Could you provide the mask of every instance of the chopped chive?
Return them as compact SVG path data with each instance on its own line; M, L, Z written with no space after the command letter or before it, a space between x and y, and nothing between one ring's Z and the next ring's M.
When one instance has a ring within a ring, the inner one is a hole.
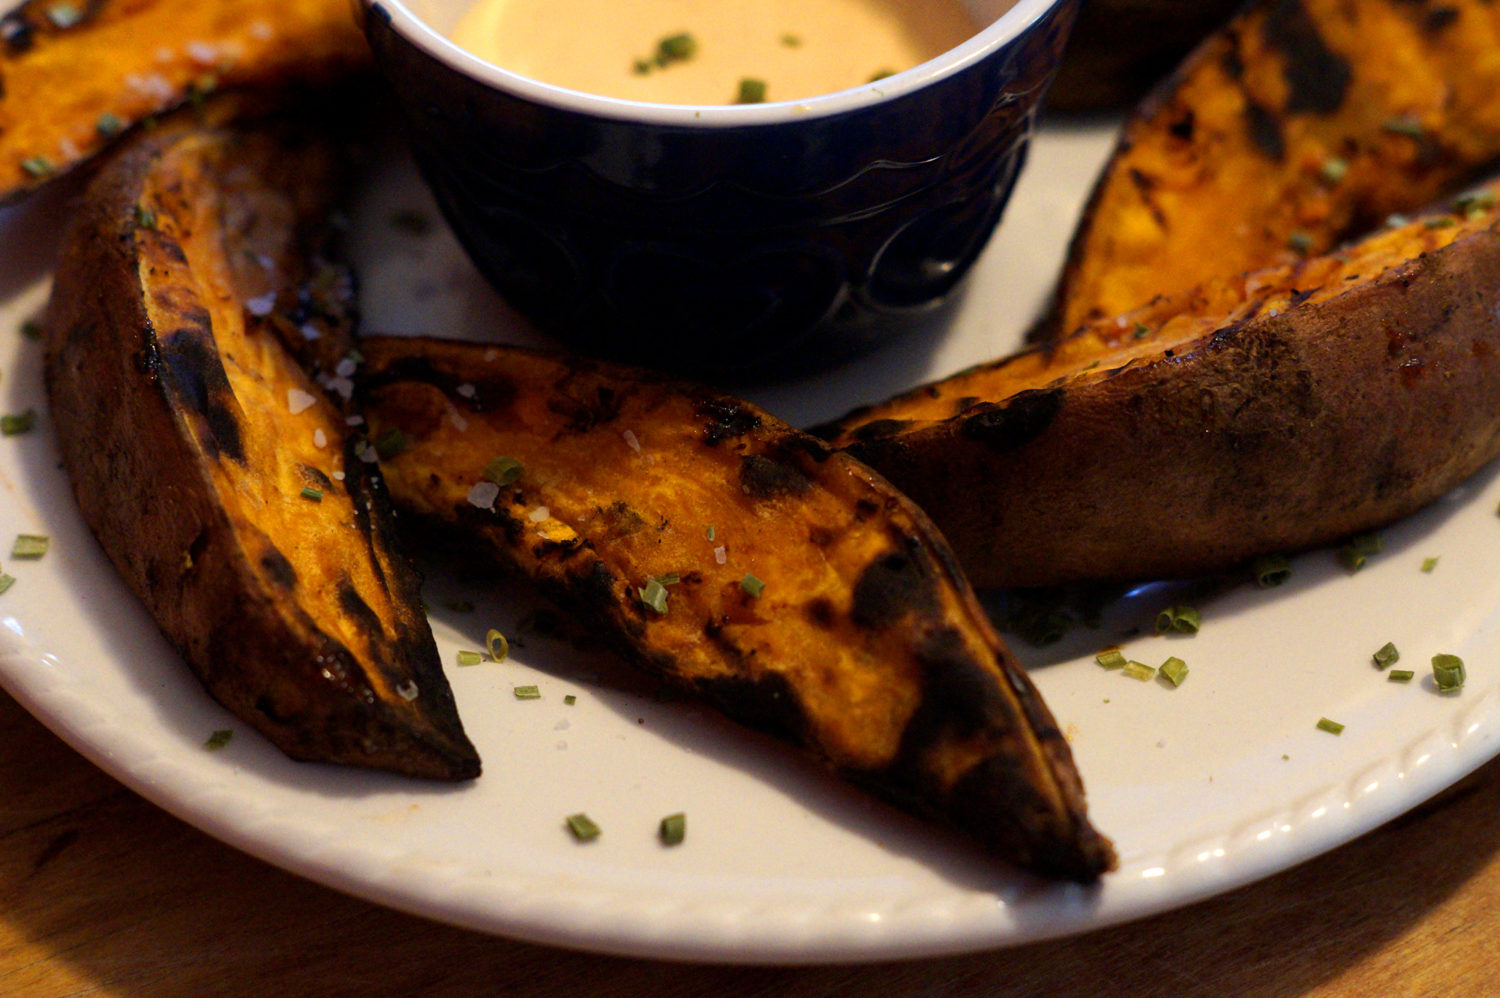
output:
M754 104L764 102L766 98L767 86L765 81L757 78L744 77L739 80L737 93L734 103L739 104Z
M495 629L488 629L486 637L486 647L491 659L496 662L502 662L508 657L509 649L509 642L500 631Z
M666 66L672 62L690 60L697 52L697 40L689 33L683 32L662 38L658 43L655 61L658 66Z
M1201 614L1196 608L1189 606L1174 606L1162 611L1157 616L1155 627L1157 633L1171 632L1189 634L1196 634L1201 626Z
M12 558L18 559L33 560L39 559L45 555L50 543L50 537L43 535L20 534L16 537L11 554Z
M798 35L791 33L783 33L780 37L780 41L783 46L791 48L799 48L802 44L802 39Z
M1287 243L1288 247L1300 255L1305 255L1311 250L1313 243L1313 237L1308 233L1300 231L1295 231L1288 236Z
M666 845L677 845L683 843L685 836L685 814L681 812L662 817L659 827L658 834L662 843Z
M538 686L534 685L521 685L513 687L513 694L516 699L540 699L541 695Z
M38 155L23 159L20 164L22 170L29 176L36 179L48 178L56 172L56 167L47 157Z
M1453 201L1453 208L1455 212L1471 218L1477 215L1494 208L1496 204L1496 195L1490 190L1478 190L1461 195Z
M740 589L753 598L759 598L764 590L765 586L764 582L752 574L746 573L740 583Z
M96 121L96 131L105 138L112 138L124 130L125 122L116 115L110 112L104 112Z
M55 3L46 10L47 19L58 29L67 29L75 26L83 20L83 12L78 6L72 3Z
M324 494L320 489L310 487L303 487L300 493L300 497L316 502L321 502Z
M1414 676L1414 672L1410 670L1391 670L1388 674L1388 681L1392 682L1405 683L1410 681Z
M568 694L564 696L563 700L566 705L575 705L577 701L576 695L572 694Z
M1463 661L1457 656L1449 654L1439 654L1433 656L1431 661L1434 679L1440 692L1454 692L1464 685L1466 673Z
M648 75L651 71L653 65L651 61L647 59L635 59L632 64L632 72L636 75Z
M654 578L664 586L670 586L678 584L682 581L680 573L667 573Z
M33 318L22 322L20 326L20 332L23 337L29 340L40 340L43 336L44 332L42 324Z
M153 210L137 202L133 208L133 216L135 223L139 228L155 230L157 226L157 216Z
M714 542L716 538L716 531L714 525L709 525L706 529L706 539L710 542Z
M1121 651L1117 648L1107 648L1096 654L1095 659L1096 663L1103 668L1110 669L1122 668L1127 661Z
M1122 674L1143 682L1150 680L1156 673L1156 668L1134 660L1125 662Z
M1399 661L1400 656L1397 647L1391 642L1387 642L1373 654L1372 658L1376 667L1383 669Z
M408 445L408 441L405 435L400 429L393 427L388 429L374 441L374 447L379 459L388 460L405 450Z
M18 414L7 414L0 417L0 434L7 436L13 436L27 433L33 429L35 422L35 410L28 408L25 412Z
M518 460L504 455L491 460L484 469L483 476L490 481L502 487L512 484L521 478L524 472L524 467Z
M1173 687L1180 686L1188 673L1188 668L1183 660L1174 656L1168 658L1159 668L1160 675L1169 681Z
M869 83L874 83L889 77L895 75L895 71L889 68L882 68L871 74L867 81Z
M473 666L481 664L483 657L480 653L472 650L460 650L457 654L457 664L460 666Z
M221 749L227 745L232 739L233 733L232 729L219 729L212 732L203 744L205 748L212 751Z
M1149 335L1150 331L1149 327L1138 321L1134 324L1133 331L1133 335L1135 339L1142 339Z
M1345 727L1344 724L1323 717L1318 720L1316 727L1320 730L1336 735L1341 734Z
M580 841L588 841L598 837L601 832L600 827L584 813L578 813L566 817L566 825L575 838Z
M1383 547L1383 541L1378 533L1366 533L1349 538L1338 550L1337 555L1340 562L1350 572L1357 571L1364 566L1369 556L1380 552Z
M1424 573L1431 573L1437 566L1439 559L1438 557L1426 557L1421 564L1421 571Z
M667 613L667 590L658 580L653 578L648 581L645 587L640 587L638 591L641 601L657 613L663 615Z
M1424 226L1428 229L1441 229L1455 226L1457 223L1455 219L1450 216L1444 215L1434 216L1424 219Z
M1252 573L1258 586L1262 588L1270 588L1279 586L1288 580L1291 574L1290 563L1284 555L1275 554L1257 558L1252 565Z
M1330 184L1338 184L1345 176L1349 168L1348 161L1335 157L1325 161L1319 171L1322 178Z
M15 577L0 571L0 594L2 594L12 587L16 581Z
M1415 117L1408 114L1388 119L1382 124L1383 131L1415 138L1421 138L1424 134L1423 124Z

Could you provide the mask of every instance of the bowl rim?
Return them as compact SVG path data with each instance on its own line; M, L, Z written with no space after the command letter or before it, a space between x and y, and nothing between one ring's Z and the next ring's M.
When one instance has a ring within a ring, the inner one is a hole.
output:
M426 23L401 0L358 0L366 17L378 17L411 44L448 67L491 88L536 104L592 117L659 126L706 129L770 125L835 116L894 101L954 75L1004 48L1053 10L1071 0L1017 0L1002 15L955 48L907 70L857 87L799 100L743 105L690 105L651 103L596 95L538 81L489 62L464 49ZM377 6L387 17L374 13Z

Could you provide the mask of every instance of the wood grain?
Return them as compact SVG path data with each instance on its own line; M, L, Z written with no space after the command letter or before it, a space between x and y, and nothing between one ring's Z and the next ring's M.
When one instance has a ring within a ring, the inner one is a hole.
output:
M961 957L853 967L761 968L690 966L582 954L492 938L392 912L301 880L234 851L178 821L125 789L66 746L0 693L0 995L59 996L487 995L675 998L708 994L728 998L854 995L1159 996L1458 996L1495 994L1493 948L1484 940L1500 919L1500 764L1490 763L1437 800L1327 856L1251 886L1170 914L1072 939Z

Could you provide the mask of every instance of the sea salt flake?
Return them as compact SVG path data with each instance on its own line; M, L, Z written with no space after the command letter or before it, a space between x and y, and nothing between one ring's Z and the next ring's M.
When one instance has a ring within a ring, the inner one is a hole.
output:
M636 435L632 430L625 430L622 435L628 446L634 451L638 453L641 451L641 445Z
M346 357L340 360L336 365L334 371L335 375L346 378L352 377L357 369L357 364L352 358Z
M318 327L313 323L309 322L304 324L300 327L300 331L306 341L314 341L319 339L322 334Z
M345 472L341 471L334 471L331 476L334 480L339 481L345 480Z
M316 396L297 388L290 388L288 392L288 408L292 414L300 414L316 404Z
M277 294L273 291L265 294L247 299L245 303L246 311L253 316L262 317L270 314L274 307Z
M316 429L313 435L313 442L315 447L321 449L327 446L327 439L326 435L322 429Z
M721 545L714 548L713 553L717 564L722 565L726 564L727 560L727 548Z
M474 385L470 383L464 383L459 385L455 388L455 392L462 397L469 399L475 398L476 393L476 389Z
M547 506L539 506L532 511L529 515L530 522L539 523L548 519L551 515Z
M493 509L501 488L493 482L487 481L482 481L475 484L468 493L467 500L473 506L483 509Z

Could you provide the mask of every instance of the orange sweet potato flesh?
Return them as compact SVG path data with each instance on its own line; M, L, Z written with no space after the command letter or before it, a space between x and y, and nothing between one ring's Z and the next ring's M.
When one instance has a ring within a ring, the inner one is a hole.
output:
M1436 499L1500 452L1500 233L1496 227L1495 187L1460 200L1454 210L1381 231L1338 252L1211 283L1113 319L1093 321L1054 345L1037 346L850 415L823 431L832 444L868 462L920 504L946 534L976 586L1037 586L1089 580L1192 576L1229 568L1252 557L1321 545L1382 525Z
M1500 6L1483 0L1446 0L1442 4L1381 0L1259 0L1205 42L1142 104L1125 125L1117 150L1103 172L1073 242L1052 312L1037 329L1041 339L1063 337L1085 322L1142 306L1158 295L1178 296L1205 281L1316 255L1368 230L1392 213L1417 210L1479 173L1500 155Z
M215 102L198 115L184 112L130 138L104 162L83 197L62 249L47 316L46 382L60 450L85 519L123 577L214 698L294 758L359 765L443 780L478 776L479 757L464 734L420 605L419 579L395 545L389 504L357 437L350 437L338 391L326 394L282 342L309 345L302 358L333 386L351 346L350 282L316 256L344 178L324 121L228 124L245 105Z
M1044 874L1089 882L1114 865L1112 847L1090 826L1068 746L1038 695L989 624L943 542L922 513L868 468L737 399L635 370L504 347L401 338L366 338L360 392L373 437L400 451L381 462L394 501L404 510L458 533L468 550L529 578L652 674L704 698L735 718L797 742L846 777L918 812L943 816L1013 863ZM485 471L499 457L520 464L514 481L502 473Z
M130 126L222 87L281 87L325 83L367 65L368 51L353 19L350 0L32 0L10 9L0 23L0 202L21 194L85 161Z

